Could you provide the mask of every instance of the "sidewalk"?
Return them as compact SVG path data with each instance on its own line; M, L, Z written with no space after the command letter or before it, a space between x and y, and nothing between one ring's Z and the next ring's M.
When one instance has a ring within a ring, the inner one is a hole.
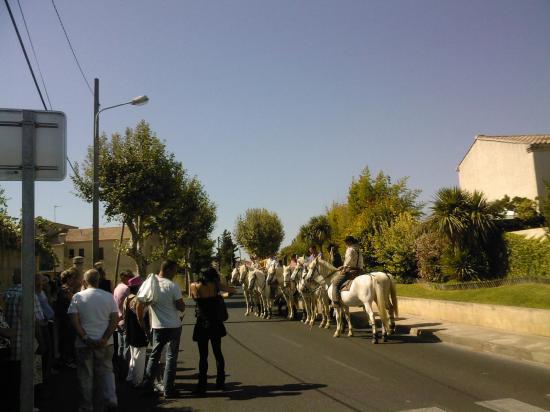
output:
M396 322L398 333L413 335L428 340L437 341L459 345L477 351L486 352L509 357L517 360L537 362L550 367L550 338L533 335L523 335L504 332L500 330L443 321L436 319L429 319L405 314L401 314ZM350 308L354 323L365 325L367 321L367 314L360 308Z

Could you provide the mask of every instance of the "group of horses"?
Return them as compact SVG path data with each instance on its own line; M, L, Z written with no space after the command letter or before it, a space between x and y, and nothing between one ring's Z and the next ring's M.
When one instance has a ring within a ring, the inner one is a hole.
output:
M263 269L253 265L241 264L232 271L231 284L242 285L246 306L245 315L253 314L268 319L272 317L272 308L276 297L282 297L286 304L289 319L295 319L297 314L298 300L301 299L303 304L302 322L312 328L320 313L321 317L320 328L330 328L331 315L332 278L338 273L338 269L318 256L307 263L303 257L298 258L296 266L280 266L273 262ZM387 337L395 332L395 320L398 315L398 303L396 293L395 281L392 275L382 272L373 272L356 276L341 294L341 305L333 305L336 322L336 330L333 336L338 338L344 331L344 317L348 326L348 336L353 336L353 330L349 311L349 307L363 307L368 315L372 331L372 343L378 343L378 335L372 303L376 303L382 326L382 339L387 342Z

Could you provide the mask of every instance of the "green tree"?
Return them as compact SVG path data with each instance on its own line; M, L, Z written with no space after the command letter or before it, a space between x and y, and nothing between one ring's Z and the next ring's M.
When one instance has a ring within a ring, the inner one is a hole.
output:
M0 250L15 250L20 248L20 229L16 218L9 217L7 210L7 200L4 189L0 187Z
M194 190L204 194L201 187L188 178L181 163L176 160L173 154L167 152L166 147L151 129L148 123L141 120L134 129L127 128L124 135L114 133L110 140L103 134L100 139L99 183L100 199L105 207L105 214L109 220L118 220L126 224L131 234L131 240L126 250L127 254L135 260L140 274L145 274L152 257L151 253L144 248L145 240L153 234L158 234L163 242L164 252L170 251L174 243L180 245L179 239L168 239L164 233L172 235L174 231L173 226L162 226L168 222L167 214L185 208L186 196ZM93 189L93 150L90 146L87 157L81 165L76 164L76 174L72 179L78 196L91 202ZM182 223L182 216L175 216L175 221ZM189 210L185 210L182 215L189 216Z
M391 177L380 172L373 178L367 166L357 180L353 181L350 187L348 197L348 209L350 223L347 232L356 236L361 241L366 266L373 269L379 267L380 263L375 256L373 244L374 237L379 231L383 224L390 224L402 213L407 212L416 217L421 215L422 204L417 201L420 191L409 189L407 185L407 178L402 178L392 183Z
M245 214L238 217L236 223L234 232L237 242L245 248L251 257L262 259L271 256L277 252L284 237L284 233L283 226L277 214L262 208L263 209L248 209Z
M386 222L382 223L378 233L373 238L373 246L375 255L377 259L387 271L397 276L402 280L409 281L415 278L417 274L417 265L415 249L415 243L419 233L419 222L410 212L405 212L401 214L390 224Z
M227 276L231 274L231 270L235 265L237 260L236 255L238 248L236 244L233 241L231 234L228 230L224 230L220 238L220 242L219 246L217 250L216 258L219 265L221 274Z
M315 245L319 247L321 252L322 252L324 244L326 244L331 238L331 228L328 219L326 215L321 215L319 216L315 216L310 219L308 223L302 226L299 231L299 236L303 242L309 245Z
M493 205L487 202L482 193L476 191L470 193L457 187L439 189L432 208L432 212L427 222L430 227L449 242L450 248L443 253L444 262L442 266L444 274L454 275L460 280L476 279L488 275L489 267L487 252L489 248L489 239L493 238L498 229L493 218L498 214Z

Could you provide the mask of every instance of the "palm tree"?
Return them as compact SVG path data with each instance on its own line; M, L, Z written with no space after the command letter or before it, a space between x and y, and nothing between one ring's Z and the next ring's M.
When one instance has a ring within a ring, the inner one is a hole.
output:
M319 215L311 218L307 224L301 226L299 233L300 238L304 241L309 244L313 244L319 246L321 252L324 244L330 240L331 236L331 228L328 220L325 215Z

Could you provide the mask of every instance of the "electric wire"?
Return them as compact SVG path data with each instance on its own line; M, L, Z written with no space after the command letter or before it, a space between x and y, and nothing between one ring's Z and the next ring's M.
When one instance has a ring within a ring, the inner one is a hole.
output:
M40 88L35 75L24 44L21 37L10 6L8 0L4 0L13 25L17 35L21 47L27 62L27 64L33 78L35 86L37 90L45 110L48 111L48 107L47 107L45 102ZM82 183L82 181L79 175L76 171L70 159L66 155L66 160L67 160L76 178Z
M18 39L26 60L37 90L45 110L48 110L38 83L33 69L27 53L16 23L10 6L8 0L4 0L13 25L17 35Z
M57 8L55 4L54 0L50 0L56 13L61 26L72 53L75 61L82 76L91 94L93 95L93 91L91 86L86 77L78 59L75 52L70 40L67 32L64 25Z
M49 96L44 78L41 69L37 55L32 40L28 27L24 13L21 5L20 0L17 1L22 18L30 44L35 60L45 94L51 110L52 106Z

